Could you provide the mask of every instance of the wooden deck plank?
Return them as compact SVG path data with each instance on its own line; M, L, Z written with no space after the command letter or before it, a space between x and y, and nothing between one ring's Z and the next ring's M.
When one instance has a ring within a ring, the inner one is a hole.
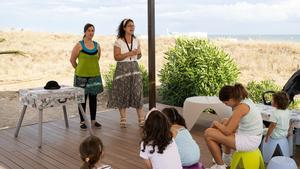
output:
M46 155L51 158L57 162L58 162L64 165L65 166L67 166L63 168L77 168L80 163L77 163L80 161L77 159L67 158L67 156L63 156L65 155L59 152L53 148L46 145L39 151L42 153ZM76 164L78 165L75 165Z
M8 151L13 151L26 148L28 147L25 147L21 144L15 141L13 141L9 139L8 140L9 136L5 137L6 136L4 132L1 134L3 134L1 138L0 136L0 147Z
M5 149L0 148L0 154L8 159L12 161L22 168L27 169L31 169L34 167L28 163L25 163L27 162L23 160L14 155L13 152L9 152L4 150Z
M41 165L35 161L23 154L19 152L14 152L14 155L18 157L18 158L23 160L24 161L28 162L32 167L32 168L37 169L47 169L46 167Z
M58 159L57 161L57 157L53 157L48 151L44 151L43 149L28 149L27 151L37 156L38 156L44 160L50 163L54 166L58 168L65 169L69 169L69 167L64 164L65 163L59 161Z
M21 138L21 142L19 139L21 137L15 138L14 135L14 131L11 129L7 130L2 130L1 133L2 137L5 137L6 140L10 142L10 144L18 144L18 146L17 150L30 148L31 147L30 144L26 143L25 141L25 144Z
M46 151L48 151L52 153L59 159L65 160L63 161L67 163L65 164L70 164L68 163L73 164L69 166L76 165L74 166L75 168L78 167L81 163L78 159L80 158L76 157L78 158L75 158L71 156L69 156L63 152L58 149L51 147L47 145L45 145L44 147L43 145L43 150Z
M23 137L21 139L20 137L16 139L14 137L12 133L13 133L13 130L11 129L1 131L1 135L3 136L7 135L6 136L5 138L12 142L18 143L24 145L26 145L26 148L17 150L16 149L13 153L12 151L13 155L24 161L28 164L32 166L31 168L42 169L46 168L46 167L41 165L35 161L28 157L24 154L19 151L24 150L28 148L37 148L37 144L36 139L31 139L33 138L28 135L33 133L26 133L31 126L26 126L25 132ZM14 161L14 162L20 164L16 161ZM20 165L23 167L21 163Z
M10 167L5 164L5 163L1 161L1 156L0 158L0 169L10 169Z
M79 117L69 118L69 128L65 128L64 119L56 121L43 123L43 147L40 149L37 148L38 142L38 124L23 126L21 129L18 138L14 138L14 128L0 130L0 168L10 168L17 169L21 168L46 169L52 169L63 168L61 169L78 168L82 164L79 153L79 146L82 141L89 136L89 131L80 131ZM138 126L136 113L134 109L130 109L128 112L127 128L124 129L119 127L119 114L117 111L113 110L106 112L97 113L97 119L102 125L102 129L93 129L95 135L101 138L105 147L105 153L102 162L106 164L110 164L115 169L138 169L145 168L143 161L139 156L139 145L142 131ZM191 132L194 138L201 148L201 159L208 167L211 163L211 156L205 144L203 136L203 132L210 122L209 120L204 120L201 124L195 125ZM299 152L297 152L297 156L295 158L298 163Z
M0 164L5 164L3 165L7 168L14 169L23 169L13 161L12 161L8 158L4 156L1 154L0 155Z
M41 157L39 153L34 153L36 152L32 153L31 151L26 150L23 150L19 152L21 153L29 158L33 160L37 163L45 167L45 168L52 169L56 169L60 168L55 166L56 165L50 164L52 163L46 160L48 159L43 159L45 158Z

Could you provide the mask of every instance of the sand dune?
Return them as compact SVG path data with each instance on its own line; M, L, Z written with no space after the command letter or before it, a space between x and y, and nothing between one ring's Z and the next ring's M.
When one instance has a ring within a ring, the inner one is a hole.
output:
M25 55L8 54L0 55L0 91L4 91L11 90L15 91L21 88L40 86L44 84L50 79L54 79L58 81L62 84L72 84L73 76L73 69L69 63L69 59L71 51L76 42L81 39L81 35L50 33L23 31L1 31L0 38L5 40L0 43L0 51L15 50L24 52ZM240 82L246 83L252 80L258 80L271 79L275 80L278 84L283 85L291 75L295 71L299 68L300 58L300 43L276 42L250 41L232 41L223 39L213 41L218 47L222 48L232 56L239 66L241 71ZM102 50L102 57L100 61L101 70L102 74L108 70L108 65L114 63L112 50L115 36L102 36L96 35L95 40L100 42ZM157 73L165 63L164 56L164 52L174 45L175 39L171 37L158 37L156 41L156 61ZM141 59L141 63L147 66L148 62L147 49L147 40L141 38L142 52L144 57Z
M73 47L82 37L82 35L63 34L23 31L0 31L0 51L22 51L25 55L11 54L0 55L0 114L2 118L0 120L0 128L6 126L14 126L17 120L21 108L18 102L18 95L15 91L24 88L44 86L47 81L52 79L56 80L61 84L72 85L73 81L73 73L74 71L69 62L69 58ZM276 42L250 41L233 41L232 40L213 40L215 44L230 54L239 66L241 72L239 81L245 84L252 80L260 80L273 79L278 85L284 85L290 76L299 68L300 58L300 43ZM115 63L112 52L115 36L103 36L95 35L95 40L101 43L102 53L100 64L102 74L108 70L109 64ZM164 59L164 54L170 47L174 46L175 39L171 37L157 37L156 42L156 67L158 72L166 61ZM147 49L147 39L140 39L142 48L143 59L139 62L147 67L148 62ZM28 117L25 117L25 123L35 122L36 112L30 108ZM45 117L46 120L62 118L62 114L49 113ZM70 115L77 115L76 107L70 110ZM99 110L104 109L105 103L99 103Z
M246 83L252 80L262 80L271 79L275 81L278 85L284 85L286 82L295 71L299 69L300 59L300 43L284 42L274 42L252 41L240 41L236 42L224 41L215 41L216 44L222 48L231 55L239 66L241 72L240 79L241 83Z
M69 62L69 58L73 47L82 37L82 35L59 34L23 31L16 31L12 32L0 32L0 38L5 40L0 43L0 51L19 50L25 53L25 56L13 54L9 54L1 55L0 60L0 91L13 90L17 90L21 88L40 86L50 79L54 79L64 84L72 84L74 70ZM109 64L115 63L112 52L113 48L113 44L115 40L115 36L98 36L96 35L94 39L100 43L102 50L102 57L100 62L101 72L107 72ZM174 44L174 39L168 39L160 38L157 42L157 66L159 71L163 64L163 54L168 48L170 46ZM147 40L141 40L142 52L144 56L141 60L142 64L147 65Z

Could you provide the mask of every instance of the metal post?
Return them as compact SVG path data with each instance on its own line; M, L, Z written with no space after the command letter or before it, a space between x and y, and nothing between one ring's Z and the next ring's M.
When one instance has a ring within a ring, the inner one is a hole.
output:
M42 108L38 108L39 114L39 129L38 134L39 140L38 147L41 148L42 146L42 132L43 118L43 109Z
M63 107L64 118L65 122L66 128L69 128L68 118L67 114L66 105L61 106Z
M22 124L22 120L23 121L27 106L28 105L23 105L23 109L22 110L21 115L17 124L16 131L15 130L15 135L13 136L18 137L19 131Z
M81 103L78 104L79 108L80 111L79 111L84 119L85 123L85 125L86 125L88 130L91 136L92 134L93 136L93 130L91 128L91 124L87 117L85 112L83 108Z
M156 94L155 75L155 0L148 0L148 62L149 82L149 110L154 107L156 107Z

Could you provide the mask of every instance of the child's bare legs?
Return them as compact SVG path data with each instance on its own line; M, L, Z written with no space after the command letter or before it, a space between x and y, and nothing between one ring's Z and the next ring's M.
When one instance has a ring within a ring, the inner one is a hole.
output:
M136 108L137 113L138 117L138 122L140 127L142 127L144 124L144 119L145 121L144 117L145 115L144 114L143 107L139 108Z
M120 127L122 128L126 128L126 108L119 108L120 116Z
M235 136L233 135L226 136L221 132L217 129L213 128L209 128L205 130L205 135L204 133L205 139L205 140L212 155L214 159L218 165L224 165L224 163L222 159L221 149L219 145L223 145L227 146L232 149L235 149Z

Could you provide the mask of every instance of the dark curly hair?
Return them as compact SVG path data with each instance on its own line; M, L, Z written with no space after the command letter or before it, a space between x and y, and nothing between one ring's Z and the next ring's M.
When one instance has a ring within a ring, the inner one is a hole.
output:
M81 158L83 162L82 167L81 165L80 169L90 169L94 168L95 164L99 161L103 151L104 146L103 145L102 141L98 137L94 136L88 136L80 145L79 150Z
M145 152L145 149L147 145L151 145L152 146L152 150L150 150L150 154L152 154L155 152L155 148L157 145L158 151L161 155L166 148L172 141L172 134L170 130L171 126L171 125L167 116L158 110L153 110L146 119L144 127L143 134L142 138L143 146L142 152Z
M186 125L185 119L182 117L174 107L170 107L172 108L164 108L162 111L169 119L172 125L173 124L177 124L185 127L186 128L187 128Z
M119 25L117 31L118 35L117 33L117 38L124 38L125 36L125 32L124 28L126 27L129 22L130 22L134 23L132 19L123 19ZM134 34L133 37L135 38Z
M287 93L283 91L279 91L279 92L274 93L272 96L274 102L277 106L278 109L284 110L288 108L289 104L289 97Z

